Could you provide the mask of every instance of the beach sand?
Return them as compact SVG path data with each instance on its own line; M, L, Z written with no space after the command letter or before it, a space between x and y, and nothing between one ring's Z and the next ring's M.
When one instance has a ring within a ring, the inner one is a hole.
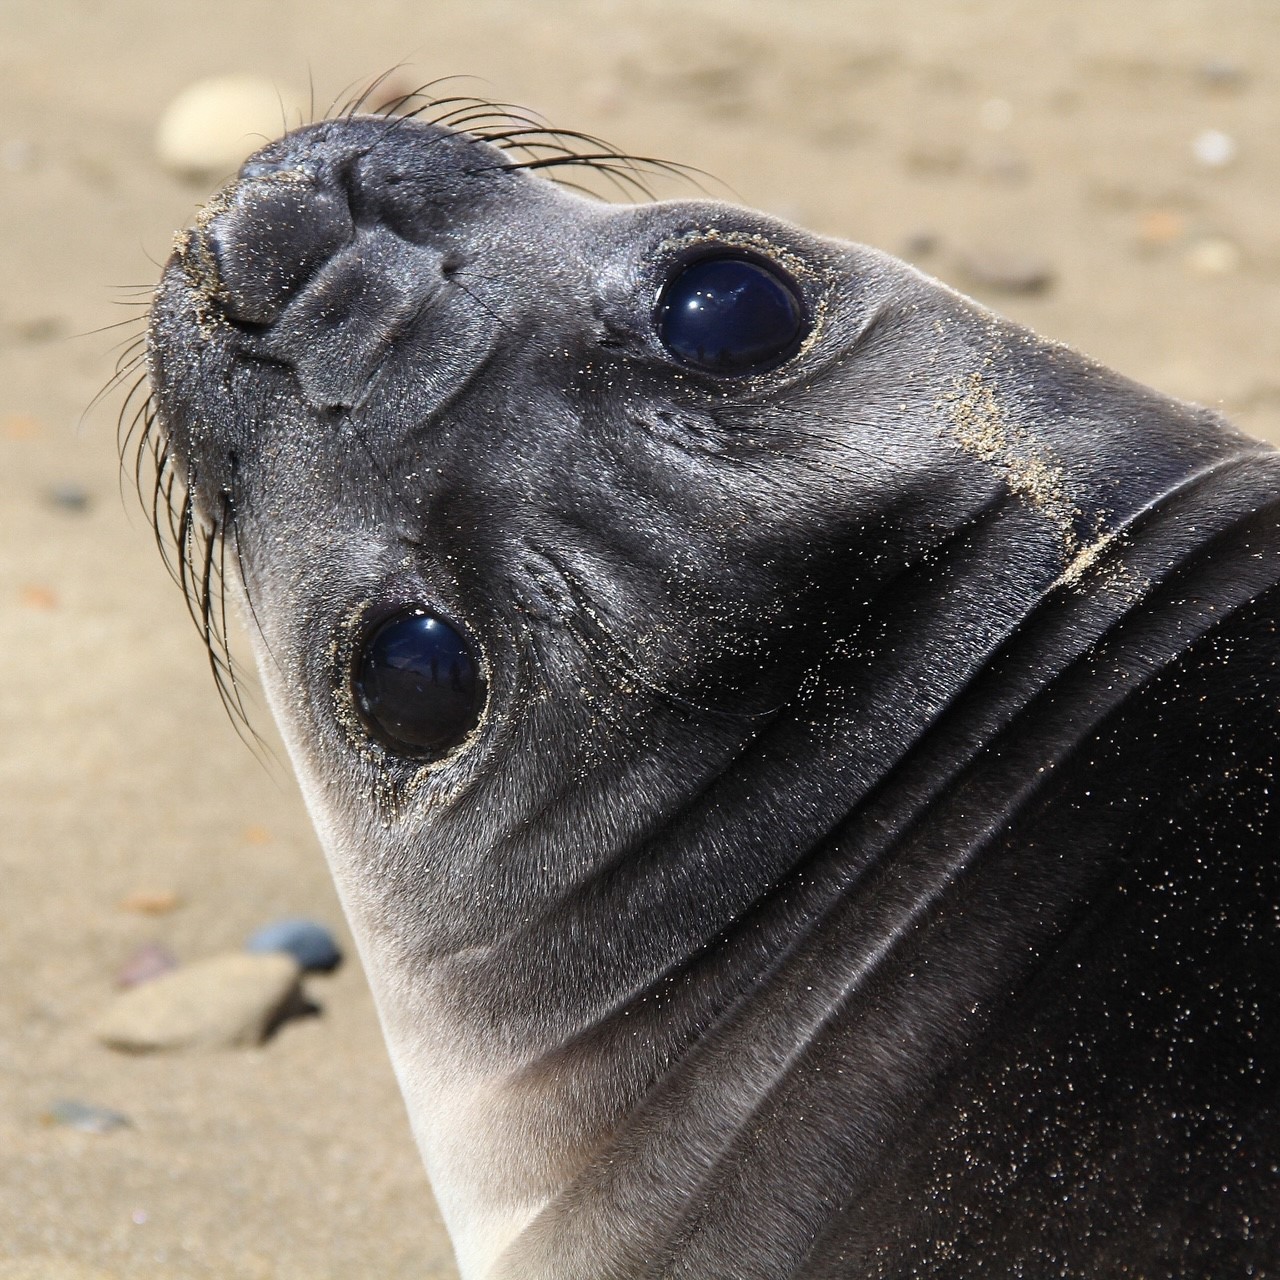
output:
M9 0L0 10L0 1024L0 1277L271 1278L447 1277L455 1274L356 960L308 985L323 1014L288 1024L261 1049L131 1057L98 1046L89 1031L123 960L142 942L162 942L185 961L240 947L252 928L285 914L328 921L351 950L316 841L263 707L252 718L267 744L265 763L242 744L216 698L202 646L161 563L128 477L121 493L114 431L121 393L86 409L111 374L115 345L139 335L141 308L177 229L213 187L177 180L157 163L152 138L162 110L186 86L210 74L259 73L327 105L349 85L404 62L398 84L471 75L442 89L516 102L629 150L704 169L709 192L899 254L1036 328L1167 392L1222 408L1248 430L1280 441L1280 10L1245 0L1080 0L1070 5L1000 2L555 2L171 3ZM59 1098L112 1108L131 1122L108 1134L83 1133L49 1118ZM150 894L152 914L120 904Z

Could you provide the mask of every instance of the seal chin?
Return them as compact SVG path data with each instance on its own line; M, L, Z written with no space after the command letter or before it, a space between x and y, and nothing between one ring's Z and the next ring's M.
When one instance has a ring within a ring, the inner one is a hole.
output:
M1274 1247L1238 1224L1272 1221L1277 1004L1275 759L1277 456L1204 411L1160 396L1005 322L885 255L713 201L604 207L544 182L501 147L433 125L360 116L305 127L258 153L180 241L156 296L148 354L164 454L189 496L178 526L226 540L265 684L359 944L425 1160L468 1277L957 1275L1050 1266L1072 1273L1204 1274L1230 1236L1233 1259L1263 1264ZM1135 1240L1156 1205L1174 1226Z

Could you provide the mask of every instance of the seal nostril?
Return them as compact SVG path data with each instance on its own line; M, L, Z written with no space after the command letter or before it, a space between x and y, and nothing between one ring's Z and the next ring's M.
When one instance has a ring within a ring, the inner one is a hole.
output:
M229 319L242 323L269 324L275 321L297 292L322 264L352 237L353 225L346 203L332 192L317 187L311 179L293 169L282 169L263 161L268 176L244 181L235 191L230 207L213 220L204 234L217 266L219 284L218 300Z

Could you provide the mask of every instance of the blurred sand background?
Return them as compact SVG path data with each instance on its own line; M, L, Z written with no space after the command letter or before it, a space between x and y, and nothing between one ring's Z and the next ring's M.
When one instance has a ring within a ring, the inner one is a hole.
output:
M119 286L150 286L172 238L210 189L168 175L154 158L153 131L167 102L201 76L261 73L326 105L347 86L404 61L410 82L463 73L478 78L457 88L519 103L631 151L696 165L727 184L710 189L828 232L892 250L1043 331L1168 392L1223 408L1249 430L1280 441L1280 9L1270 0L917 0L681 0L435 0L152 2L144 0L0 0L0 965L0 1280L28 1277L441 1277L454 1275L356 962L310 985L324 1015L288 1025L261 1050L130 1058L97 1046L87 1030L124 958L142 941L162 941L186 961L238 946L258 923L300 913L342 926L323 863L283 758L265 768L239 741L221 710L179 595L166 578L132 493L119 494L114 430L118 398L83 412L112 371L112 344L136 331L90 332L131 315ZM41 1119L59 1097L116 1108L132 1126L95 1136ZM177 895L175 909L151 916L118 905L136 892ZM1038 293L1006 292L1029 275L1053 277ZM88 495L82 511L56 500L69 487Z

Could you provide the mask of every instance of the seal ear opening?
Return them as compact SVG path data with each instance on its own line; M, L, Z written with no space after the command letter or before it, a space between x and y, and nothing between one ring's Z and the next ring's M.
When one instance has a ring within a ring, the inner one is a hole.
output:
M355 707L361 724L370 737L394 753L422 760L439 759L461 743L476 725L485 700L485 683L471 642L454 624L424 608L416 607L391 615L367 630L356 646L351 677Z
M768 371L797 352L811 326L801 292L788 275L774 263L738 252L713 254L683 262L663 287L656 306L655 323L661 343L681 363L717 375L733 377Z

